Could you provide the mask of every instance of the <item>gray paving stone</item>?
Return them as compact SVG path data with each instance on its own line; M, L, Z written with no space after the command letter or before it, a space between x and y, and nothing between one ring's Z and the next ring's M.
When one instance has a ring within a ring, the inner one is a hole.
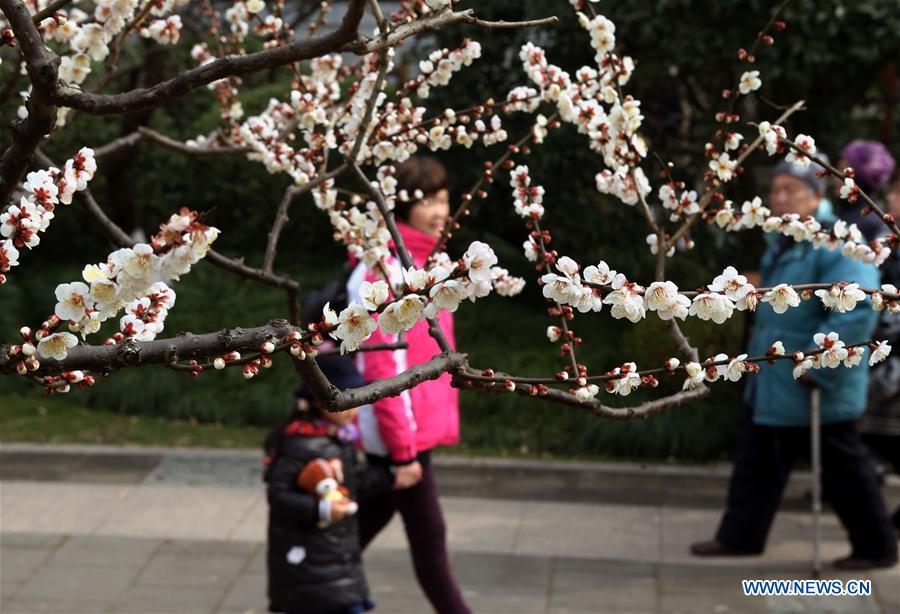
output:
M871 577L873 584L873 593L883 612L888 613L900 613L900 566L894 566L893 568L884 570L878 570L871 573Z
M634 576L639 577L652 577L656 574L657 564L644 562L600 559L572 558L555 558L553 562L553 574L556 579L563 578L569 574L583 574L599 578L608 577Z
M0 610L5 614L34 614L38 613L57 614L74 614L78 613L91 614L98 614L108 612L110 607L109 603L97 602L87 602L71 600L55 601L14 599L0 604Z
M237 542L213 540L183 540L163 539L158 548L158 554L169 554L193 556L215 556L238 557L251 557L264 545L257 543Z
M734 613L761 613L769 611L765 600L756 598L708 593L699 590L692 593L673 593L663 594L660 599L660 611L666 614L694 614L698 612L704 612L725 614Z
M376 605L375 613L382 614L426 614L433 611L427 599L420 593L387 593L372 590L372 598Z
M600 579L586 575L579 577L570 575L565 583L554 583L547 611L559 614L566 613L594 613L619 612L640 613L655 612L657 608L657 600L655 580L651 577L639 578L635 577L613 578L609 576Z
M26 583L27 579L15 579L0 575L0 603L12 599L21 587ZM0 611L2 611L2 607L0 607Z
M261 544L252 558L246 569L246 573L253 574L267 574L267 552L265 544Z
M243 557L224 556L220 555L208 556L191 556L166 553L157 553L150 561L137 578L136 585L140 587L162 586L167 587L182 587L194 589L219 589L223 591L229 587L243 570L248 561Z
M764 598L768 605L768 611L774 614L803 613L828 614L877 614L881 612L877 602L873 597L809 596L768 596Z
M258 574L244 574L233 584L216 611L222 613L266 612L268 607L267 594L267 576Z
M0 546L4 551L8 548L19 548L24 549L28 548L49 549L54 549L60 546L68 537L63 535L43 534L0 533Z
M117 601L111 611L132 614L173 614L177 613L196 614L212 612L223 596L224 590L177 587L158 587L136 586L124 593Z
M159 546L160 541L151 539L122 537L118 538L95 536L73 536L53 554L49 561L50 564L67 564L88 567L100 567L128 569L138 569L144 566L149 558Z
M81 567L69 565L45 565L38 570L16 594L16 599L55 602L61 602L75 598L88 602L102 602L111 601L127 588L134 576L134 570L119 569L115 568Z
M457 581L464 586L476 585L501 586L509 587L532 586L545 590L550 579L550 558L486 553L474 553L460 552L452 555L451 560Z
M261 465L258 458L242 458L228 455L200 457L172 455L165 457L153 471L146 476L145 483L150 484L215 486L227 484L231 487L261 490L263 486Z
M530 585L479 584L461 584L463 597L473 612L494 612L498 613L513 612L546 612L549 596L549 586Z
M51 555L53 551L49 549L27 548L10 548L4 547L0 559L0 578L14 580L23 580L29 578Z

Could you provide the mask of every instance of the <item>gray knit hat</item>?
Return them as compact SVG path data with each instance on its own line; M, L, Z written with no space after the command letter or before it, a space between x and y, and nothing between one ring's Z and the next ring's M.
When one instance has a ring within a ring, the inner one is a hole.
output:
M804 169L799 169L789 162L783 157L773 169L772 177L782 174L786 174L797 178L803 181L817 194L824 194L827 188L827 177L821 177L817 176L817 172L823 169L813 161ZM830 163L827 155L821 152L817 152L817 156L827 163Z

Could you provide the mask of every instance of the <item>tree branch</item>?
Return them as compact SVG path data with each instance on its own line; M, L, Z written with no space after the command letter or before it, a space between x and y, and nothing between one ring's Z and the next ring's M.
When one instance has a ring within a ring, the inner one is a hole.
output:
M187 332L173 338L140 342L129 339L115 345L90 346L80 345L70 349L63 360L40 358L40 368L31 375L57 374L68 371L77 370L110 373L122 368L137 367L153 364L168 364L187 359L207 358L231 351L244 351L257 350L262 343L273 338L281 339L296 329L285 320L272 320L267 325L250 329L236 328L198 335ZM9 345L2 345L0 349L0 373L8 374L15 373L18 358L12 358L8 356Z
M436 379L446 372L456 373L467 366L466 354L452 352L445 352L424 363L416 365L393 377L377 381L361 387L344 391L340 391L328 381L313 359L308 357L304 360L294 360L295 368L312 391L316 399L329 411L339 411L371 403L383 398L396 395L425 381Z
M32 84L31 94L26 104L28 115L25 119L15 121L12 125L13 140L0 159L0 206L5 210L13 191L34 158L34 152L44 138L53 131L56 123L57 109L47 96L57 81L59 58L45 46L26 6L19 0L0 0L0 7L13 30L25 61L28 74Z
M142 88L115 95L102 95L90 93L62 84L58 84L50 99L54 103L94 115L123 114L158 107L213 81L233 76L238 76L324 55L339 50L357 37L357 30L365 8L365 0L350 0L349 6L340 27L332 33L322 36L252 53L244 56L233 56L225 57L187 71L173 78L148 88ZM7 5L13 0L3 0Z

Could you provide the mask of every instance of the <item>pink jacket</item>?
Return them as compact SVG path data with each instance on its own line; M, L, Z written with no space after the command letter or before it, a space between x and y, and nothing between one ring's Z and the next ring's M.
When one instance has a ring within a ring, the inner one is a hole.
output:
M459 442L458 390L450 386L451 376L445 373L436 380L428 380L397 396L384 398L371 405L360 408L359 421L363 448L369 453L392 457L395 462L403 463L412 460L419 453L440 445L452 445ZM412 366L426 362L442 351L428 333L427 321L421 320L406 333L408 349L357 353L357 366L366 380L374 381L394 376ZM438 239L402 223L397 224L417 267L422 267ZM358 286L365 274L366 281L375 281L376 275L365 271L364 265L360 265L348 284L350 297L358 296ZM438 315L438 321L451 346L455 349L452 314L442 310ZM397 335L387 335L378 328L364 345L396 342ZM397 269L400 263L393 263L392 268Z

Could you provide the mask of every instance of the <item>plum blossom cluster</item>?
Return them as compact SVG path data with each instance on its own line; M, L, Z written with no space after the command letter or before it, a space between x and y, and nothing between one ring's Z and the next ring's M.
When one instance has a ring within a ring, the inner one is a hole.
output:
M435 266L427 270L415 268L397 270L401 281L393 289L385 279L362 283L360 290L361 302L353 302L338 314L327 305L324 310L324 323L331 337L341 341L340 349L342 353L354 351L379 327L386 335L395 335L405 332L422 319L435 317L439 311L455 312L465 299L473 301L488 295L494 289L504 296L516 295L522 288L525 281L511 276L506 270L496 266L497 257L487 244L475 240L458 261L454 262L445 257L439 258ZM377 320L372 316L377 313Z
M18 205L11 206L0 217L0 284L5 283L6 279L5 273L18 264L19 250L25 247L32 249L40 243L40 233L46 231L53 218L56 205L60 204L69 205L76 191L84 191L96 172L96 163L91 148L83 148L71 159L67 160L62 170L53 167L28 173L22 187L22 194Z
M795 379L802 378L810 369L835 368L842 366L850 368L861 364L865 354L866 348L865 344L848 346L834 331L829 333L818 333L814 335L814 341L820 350L814 354L806 355L802 352L794 352L791 356L795 365L792 374ZM868 362L871 367L887 358L891 350L890 345L886 340L871 344L871 355Z
M57 302L53 313L58 323L67 322L69 330L80 333L83 338L98 331L102 323L123 309L127 312L120 320L120 331L111 341L116 342L128 337L138 340L151 340L162 330L165 318L175 301L175 293L166 283L190 271L192 265L204 257L218 234L218 230L201 223L196 212L183 209L162 225L149 244L141 243L128 248L122 248L111 253L106 262L85 266L82 272L82 281L60 284L55 291ZM68 348L76 345L77 339L70 333L62 332L48 335L40 339L37 352L44 357L64 358Z
M363 207L361 198L354 198L351 204L338 200L334 179L329 179L313 189L313 195L316 206L327 213L333 229L333 237L335 241L344 244L350 254L355 258L365 263L368 269L372 270L388 261L390 254L390 247L391 236L375 203L369 200ZM384 196L389 208L392 208L396 197L396 181L393 177L393 167L381 167L378 172L378 181L372 183Z
M107 59L114 41L129 28L137 28L143 20L158 17L140 30L142 36L152 38L161 44L177 44L182 26L180 17L169 14L188 4L190 0L163 0L153 3L146 12L139 0L98 0L93 3L93 12L87 12L78 7L58 9L50 16L42 20L38 27L45 41L59 44L62 48L59 77L62 81L77 85L82 84L92 71L92 62L101 62ZM25 3L34 15L52 4L47 0L37 0ZM66 110L60 107L58 125L64 125ZM20 106L19 117L26 117L28 113L26 106ZM22 93L23 97L28 97L28 91Z
M649 181L638 165L647 153L646 144L638 132L643 119L639 101L630 96L620 96L619 88L627 83L634 69L634 62L628 57L619 58L612 52L615 42L615 25L601 14L590 18L579 12L579 22L590 34L597 67L583 66L576 71L575 78L559 67L548 62L544 50L528 42L519 50L525 73L538 89L522 86L513 89L507 96L507 107L511 110L534 111L541 100L554 103L562 120L575 125L579 132L587 136L591 149L601 154L607 169L597 175L597 188L602 193L614 195L627 204L632 205L651 191Z
M548 273L540 277L545 297L584 312L590 311L599 312L604 304L611 305L611 314L615 319L624 318L636 323L645 317L647 312L655 312L661 320L684 319L689 316L719 324L723 323L737 311L755 311L760 301L767 303L779 314L801 304L801 295L789 284L780 284L772 288L759 291L733 267L729 266L700 292L683 293L672 281L656 281L645 287L630 281L624 275L613 270L603 261L588 267L580 274L580 265L565 255L555 262L558 273ZM841 282L815 291L824 308L842 313L852 310L871 293L874 309L899 310L896 289L890 285L882 286L881 292L861 289L858 284ZM686 294L694 294L690 299Z
M891 249L886 238L882 237L866 243L861 232L855 224L848 224L840 219L828 228L811 216L802 217L798 214L786 214L780 217L771 215L771 211L763 205L759 196L749 201L745 201L739 212L735 211L732 201L727 201L711 215L718 226L727 231L737 231L758 227L767 233L779 233L798 241L809 241L817 248L839 250L846 256L854 260L880 266L890 255Z
M759 365L747 360L748 354L743 354L733 357L721 353L708 359L703 364L695 362L687 362L683 368L688 377L683 384L682 390L693 390L705 382L711 383L721 380L732 382L737 382L746 374L752 374L759 371ZM666 368L671 371L677 368L679 361L673 357L667 361Z

